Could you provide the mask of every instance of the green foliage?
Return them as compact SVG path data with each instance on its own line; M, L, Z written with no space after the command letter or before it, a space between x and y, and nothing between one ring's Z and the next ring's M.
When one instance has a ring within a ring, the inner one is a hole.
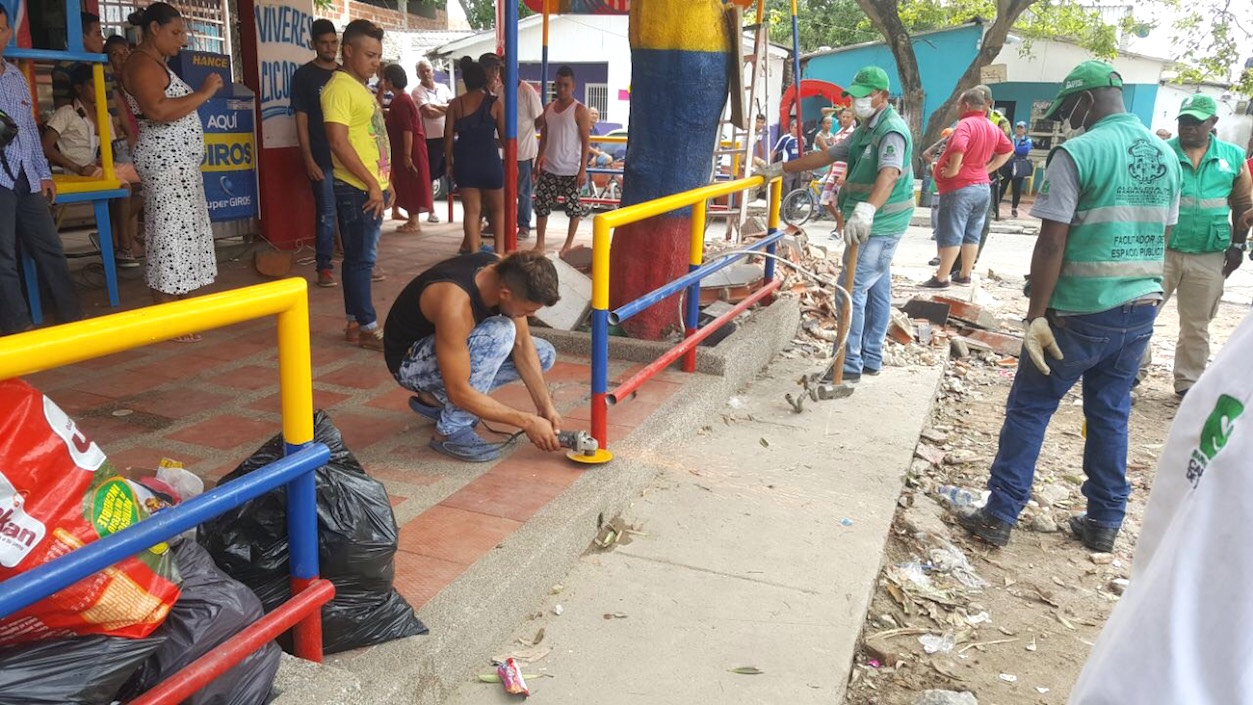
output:
M1250 42L1250 31L1241 26L1232 9L1233 0L1211 0L1198 5L1190 5L1173 26L1176 32L1175 48L1181 67L1175 83L1193 83L1205 81L1226 82L1231 79L1232 68L1240 65L1243 47L1246 52ZM1247 96L1253 96L1253 70L1245 69L1236 77L1234 90Z
M1037 2L1024 12L1013 29L1024 39L1019 49L1022 56L1031 55L1033 40L1040 39L1063 38L1074 42L1087 49L1098 58L1113 59L1117 52L1118 36L1122 27L1103 21L1098 10L1071 2ZM1161 0L1149 0L1154 3Z
M854 0L798 0L798 34L802 53L815 51L825 46L831 48L879 40L881 38ZM790 12L790 0L766 0L767 20L771 41L783 46L792 47L792 32ZM745 14L745 23L751 23L754 19L751 10Z
M458 0L464 10L468 22L473 29L478 30L491 29L495 27L496 9L496 0ZM522 0L518 0L518 17L520 18L535 14L526 7Z

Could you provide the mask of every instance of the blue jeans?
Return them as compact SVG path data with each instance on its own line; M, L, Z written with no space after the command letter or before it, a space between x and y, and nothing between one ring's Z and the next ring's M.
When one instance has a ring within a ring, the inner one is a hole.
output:
M991 192L987 184L975 184L941 194L939 200L936 235L938 246L943 248L956 247L965 244L978 244L989 210Z
M517 183L518 189L517 226L518 230L530 230L533 207L533 186L532 182L533 160L517 160Z
M852 293L852 311L846 345L846 352L843 370L847 374L860 374L864 368L879 369L882 365L882 347L890 320L891 306L891 285L890 264L902 235L884 237L875 236L860 245L856 267L854 289Z
M324 178L319 182L310 181L315 203L315 250L316 272L330 272L333 268L332 261L334 246L334 236L336 212L335 182L332 169L329 165L322 167Z
M992 465L988 487L991 492L985 511L997 519L1013 524L1030 497L1035 467L1046 428L1061 399L1074 384L1082 379L1083 403L1087 429L1082 465L1087 478L1082 488L1090 520L1099 526L1117 528L1123 520L1129 487L1125 479L1130 392L1140 361L1152 335L1157 305L1127 305L1098 313L1054 318L1051 326L1064 359L1055 360L1045 355L1052 374L1043 375L1027 357L1021 359L1006 404L1006 416L1000 433L998 453Z
M517 331L513 320L504 316L492 316L484 320L473 329L467 340L471 361L470 385L485 395L504 385L519 380L520 376L512 358L512 354ZM413 392L430 392L444 405L436 428L438 433L447 436L474 424L479 418L453 405L449 401L435 351L435 336L431 335L414 343L401 362L394 379L403 387ZM545 371L551 369L556 359L555 348L547 341L533 337L541 368Z
M347 319L360 325L363 330L373 330L377 325L377 316L372 304L371 288L372 272L376 262L382 219L362 212L368 197L368 193L341 181L334 181L335 204L344 252L341 279Z

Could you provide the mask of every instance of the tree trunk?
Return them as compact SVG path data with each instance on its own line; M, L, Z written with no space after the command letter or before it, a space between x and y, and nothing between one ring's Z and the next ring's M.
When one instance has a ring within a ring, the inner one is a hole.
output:
M734 57L727 52L731 45L723 19L724 7L721 0L632 0L629 33L632 49L632 87L629 140L623 183L623 207L709 184L718 123L727 98L729 65L739 66L738 47ZM683 275L688 269L691 210L687 208L621 227L614 233L610 254L609 307L616 308ZM622 323L624 330L633 337L654 340L682 327L676 294Z
M897 0L856 0L877 30L881 33L897 64L901 102L901 114L909 126L912 134L916 136L921 132L925 96L921 82L919 68L909 34L900 18Z

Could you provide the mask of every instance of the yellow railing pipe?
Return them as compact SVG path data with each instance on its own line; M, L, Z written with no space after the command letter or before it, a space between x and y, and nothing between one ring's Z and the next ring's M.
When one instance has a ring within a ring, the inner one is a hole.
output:
M313 440L311 369L307 283L302 277L282 280L118 313L69 324L50 327L0 338L0 379L16 377L152 344L173 338L271 315L277 315L281 398L284 438L288 444L303 444Z
M604 223L606 228L610 229L626 225L715 198L762 185L764 181L762 176L756 175L749 177L721 183L716 183L644 202L597 215L595 219L596 224Z

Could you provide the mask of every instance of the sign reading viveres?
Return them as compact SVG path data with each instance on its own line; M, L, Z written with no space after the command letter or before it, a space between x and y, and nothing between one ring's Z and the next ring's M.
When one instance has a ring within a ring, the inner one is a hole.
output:
M294 118L290 103L292 75L298 67L312 58L310 32L314 18L312 0L258 0L254 6L254 12L258 43L259 69L259 88L258 97L262 124L263 148L284 148L298 146Z

